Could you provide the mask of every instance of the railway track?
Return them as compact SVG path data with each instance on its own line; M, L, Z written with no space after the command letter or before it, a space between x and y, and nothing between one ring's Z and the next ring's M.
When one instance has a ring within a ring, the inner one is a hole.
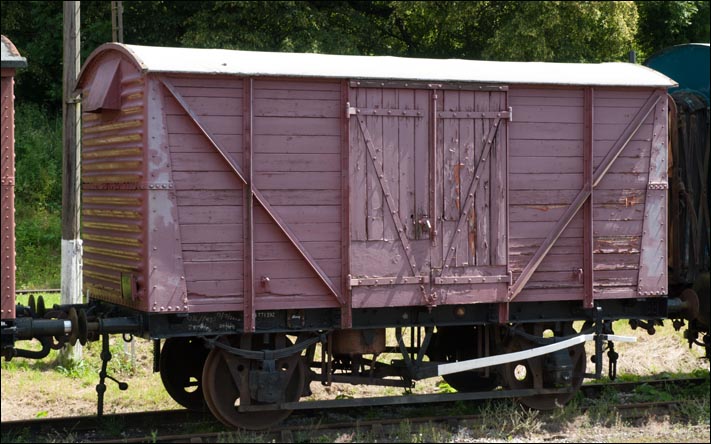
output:
M40 442L43 436L61 436L84 442L214 442L223 438L226 433L247 433L227 430L208 413L193 412L186 410L163 411L106 415L101 419L94 417L52 418L2 422L2 442ZM404 409L402 405L393 404L379 409L377 419L372 418L372 407L343 402L341 408L324 410L317 404L310 408L301 408L276 428L263 432L248 432L256 436L279 442L294 442L294 435L317 432L322 435L357 431L377 438L406 423L412 426L423 424L438 424L442 427L456 428L465 424L470 426L483 423L485 416L479 413L458 413L454 406L457 401L439 401L426 408L411 405ZM586 399L595 399L606 393L614 392L631 394L643 385L668 391L701 385L706 382L707 378L688 378L684 379L608 383L584 385L580 390ZM641 418L655 412L667 413L679 409L687 401L681 400L666 401L617 403L613 405L620 416L629 419ZM580 405L581 412L587 409L587 405ZM432 414L432 410L443 413Z

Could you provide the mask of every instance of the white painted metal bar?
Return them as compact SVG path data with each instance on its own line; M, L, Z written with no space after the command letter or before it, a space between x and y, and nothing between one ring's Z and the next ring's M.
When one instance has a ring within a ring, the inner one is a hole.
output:
M595 340L595 333L576 336L572 338L559 342L522 351L452 363L438 365L437 372L439 376L503 364L520 361L551 353L581 344L585 342ZM632 337L613 335L603 335L604 340L619 342L635 342L637 337Z

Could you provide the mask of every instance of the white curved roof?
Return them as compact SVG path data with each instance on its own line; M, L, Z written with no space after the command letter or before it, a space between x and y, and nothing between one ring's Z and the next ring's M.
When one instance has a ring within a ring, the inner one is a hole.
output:
M382 56L359 56L304 53L279 53L214 49L175 48L126 45L111 43L101 46L96 52L108 48L121 49L131 54L142 69L149 72L191 73L335 78L475 82L511 84L529 84L615 86L670 87L677 85L675 81L660 73L644 66L628 63L603 63L599 64L483 61L452 59L429 59Z

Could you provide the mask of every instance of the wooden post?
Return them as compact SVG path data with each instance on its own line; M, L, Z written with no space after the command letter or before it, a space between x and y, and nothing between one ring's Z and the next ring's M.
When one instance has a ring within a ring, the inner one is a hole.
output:
M82 303L81 242L79 235L80 169L80 107L79 98L75 94L77 77L80 67L80 1L65 1L63 13L64 20L63 31L63 121L62 204L62 233L61 282L61 304L75 304ZM77 361L82 358L81 347L78 343L75 347L67 346L59 358L64 361L72 360Z
M115 42L123 43L123 12L122 1L111 1L112 25L112 41Z

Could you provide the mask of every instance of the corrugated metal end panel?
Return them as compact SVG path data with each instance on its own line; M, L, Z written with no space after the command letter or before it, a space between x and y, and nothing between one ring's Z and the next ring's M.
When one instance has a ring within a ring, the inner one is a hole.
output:
M144 133L144 79L133 66L124 60L117 71L118 78L112 89L120 96L120 106L114 110L101 109L94 113L83 113L82 124L82 222L84 287L89 297L138 308L138 302L143 291L145 265L143 250L145 200ZM122 297L121 284L121 274L133 275L137 291L133 294L134 299ZM84 81L84 99L88 98L94 85L105 86L113 82L99 82L95 71L89 81Z
M13 77L3 74L1 87L2 125L2 144L0 150L0 235L2 239L0 253L0 274L1 316L2 320L15 318L15 266L14 203L14 114Z

